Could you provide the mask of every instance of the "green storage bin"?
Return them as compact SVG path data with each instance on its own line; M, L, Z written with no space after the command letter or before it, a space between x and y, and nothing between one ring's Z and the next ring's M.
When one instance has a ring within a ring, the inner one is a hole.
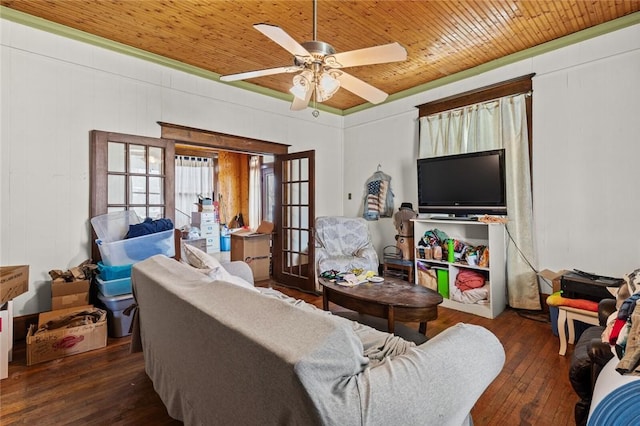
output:
M437 281L438 293L445 298L449 298L449 271L445 269L437 269Z

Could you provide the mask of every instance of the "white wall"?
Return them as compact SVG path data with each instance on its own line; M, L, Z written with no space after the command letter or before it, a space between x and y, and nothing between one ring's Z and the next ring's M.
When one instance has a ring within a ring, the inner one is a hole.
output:
M357 214L364 183L378 162L391 175L397 208L403 201L417 203L415 159L417 155L417 105L530 73L535 73L533 101L533 176L534 216L537 260L531 262L540 269L579 269L618 277L640 266L640 198L637 187L640 150L640 25L635 25L470 78L352 115L345 117L345 159L353 159L345 171L345 193L358 191L358 199L345 203L345 214ZM370 224L379 253L384 245L394 244L395 227L388 218ZM550 294L550 286L542 281L541 290Z
M90 257L89 190L89 131L94 129L155 137L161 136L157 120L291 145L290 152L316 149L316 214L321 215L342 214L342 203L336 199L336 188L343 187L343 169L341 153L343 148L342 117L325 113L314 119L309 111L292 113L287 102L259 95L4 20L0 20L2 41L0 56L1 61L0 198L0 265L30 264L30 291L15 299L16 316L50 310L50 286L48 270L73 267Z

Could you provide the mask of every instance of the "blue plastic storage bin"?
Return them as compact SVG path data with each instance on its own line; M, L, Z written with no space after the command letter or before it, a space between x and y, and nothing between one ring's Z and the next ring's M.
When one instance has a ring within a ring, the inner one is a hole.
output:
M220 251L230 251L231 249L230 235L224 235L220 237Z
M99 272L100 278L105 281L116 280L124 278L129 278L131 275L131 264L126 265L114 266L105 265L103 262L99 261L97 264Z
M113 280L104 281L100 277L96 278L98 289L105 296L110 297L128 294L132 293L131 279L130 277Z
M124 265L133 264L158 254L163 254L169 257L175 256L174 233L174 229L133 238L110 242L106 242L101 240L96 240L104 264L110 266Z

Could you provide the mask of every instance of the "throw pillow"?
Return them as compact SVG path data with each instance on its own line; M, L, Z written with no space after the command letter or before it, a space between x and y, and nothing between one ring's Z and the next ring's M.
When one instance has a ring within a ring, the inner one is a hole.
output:
M240 277L233 275L226 270L216 258L193 246L185 244L184 247L185 256L189 264L195 268L200 272L207 275L215 281L222 281L237 285L254 291L259 292L253 285Z
M210 269L208 270L219 268L221 265L219 261L214 257L209 255L203 251L193 246L188 244L184 244L184 249L185 257L188 263L192 266L199 269Z

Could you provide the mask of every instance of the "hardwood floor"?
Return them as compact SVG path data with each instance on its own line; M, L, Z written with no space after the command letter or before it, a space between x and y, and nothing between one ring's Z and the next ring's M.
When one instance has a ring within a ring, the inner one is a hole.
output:
M9 364L9 377L0 382L0 424L4 426L17 424L42 425L148 425L178 425L182 423L170 418L144 371L144 361L141 353L129 354L129 337L109 340L106 348L27 367L24 341L18 342L15 348L13 362ZM428 323L427 336L432 337L458 322L477 324L490 329L503 344L506 352L506 363L501 373L478 401L472 412L475 425L573 425L573 406L578 399L571 387L568 378L568 370L572 349L571 344L565 357L558 355L559 343L544 315L525 315L509 308L497 318L492 320L444 308L439 308L439 318ZM321 297L281 287L271 282L273 287L289 295L301 298L321 308ZM268 280L257 285L270 285Z

